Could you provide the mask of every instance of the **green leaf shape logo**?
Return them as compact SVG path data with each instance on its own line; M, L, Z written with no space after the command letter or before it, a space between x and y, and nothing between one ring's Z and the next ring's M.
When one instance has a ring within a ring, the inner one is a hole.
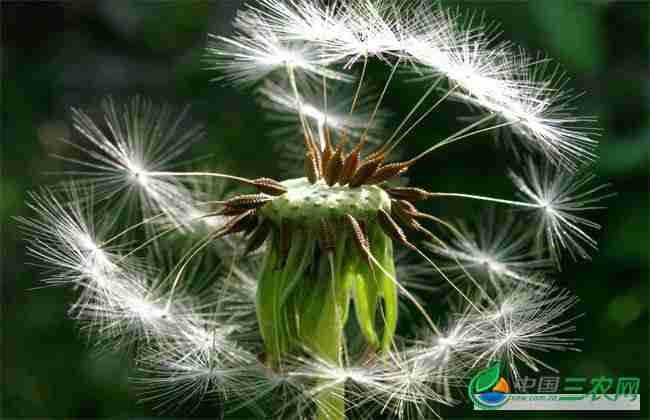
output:
M501 362L495 362L492 366L479 372L473 379L474 387L474 392L479 393L485 392L491 390L498 382L501 376Z

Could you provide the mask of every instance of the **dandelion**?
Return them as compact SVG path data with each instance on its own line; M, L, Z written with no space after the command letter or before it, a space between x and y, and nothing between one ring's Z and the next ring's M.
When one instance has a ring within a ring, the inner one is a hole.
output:
M78 287L82 292L71 310L105 349L133 348L144 399L164 410L194 407L209 398L260 417L342 420L357 412L366 417L379 413L402 419L436 416L440 405L455 405L455 393L473 371L501 359L516 380L522 367L552 370L539 353L578 349L571 318L562 317L578 300L547 280L560 263L562 251L585 258L596 243L589 230L599 227L581 212L600 208L604 186L592 186L593 176L577 170L581 161L593 157L591 119L573 115L563 77L543 59L533 60L509 43L498 40L495 28L477 17L419 2L413 5L380 0L338 2L258 0L236 14L234 34L210 36L205 62L217 79L245 87L256 84L262 107L285 125L284 149L300 153L298 177L250 179L211 169L177 170L174 163L200 134L200 129L184 128L183 117L138 98L122 108L111 99L104 101L102 122L74 109L74 126L82 138L67 141L84 156L65 158L84 170L67 172L78 178L75 183L33 195L30 205L37 216L20 220L30 240L30 252L48 267L46 283ZM429 191L406 183L405 174L444 147L485 132L502 133L505 129L524 139L524 175L510 171L519 199L460 192ZM484 113L464 128L429 145L416 156L402 158L399 149L420 123L448 100L462 100ZM398 78L418 74L424 92L389 134L378 129L389 114L382 110L383 99ZM489 215L471 224L451 221L418 208L421 203L461 198L491 204ZM386 79L379 95L368 94L367 67L372 59L386 65ZM137 223L116 228L120 219L93 220L109 204L137 215ZM418 331L397 328L405 306Z

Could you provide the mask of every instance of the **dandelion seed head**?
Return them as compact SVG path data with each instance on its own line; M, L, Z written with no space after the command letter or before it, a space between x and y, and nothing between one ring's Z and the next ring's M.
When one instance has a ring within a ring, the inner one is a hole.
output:
M263 109L284 126L282 146L301 155L302 173L291 179L245 178L224 172L170 171L170 165L200 136L200 129L184 127L184 115L174 119L169 109L137 98L123 107L106 99L99 119L74 109L74 125L81 139L67 142L84 156L64 158L82 169L67 174L86 177L60 197L48 189L31 198L37 218L20 220L31 239L30 252L52 268L47 283L73 285L81 294L69 312L108 350L134 349L144 398L164 410L196 406L205 400L232 400L262 417L340 419L359 409L367 419L377 413L402 419L435 416L437 407L454 404L453 391L477 368L501 359L517 381L522 365L536 371L550 366L538 357L538 352L577 350L572 320L561 317L576 304L576 299L547 280L551 263L558 264L560 250L584 257L595 244L588 231L599 226L580 215L604 198L599 187L587 187L593 176L574 173L579 161L593 157L591 119L574 116L563 74L546 66L548 59L532 59L509 43L498 40L495 28L480 17L447 10L427 2L258 0L237 13L232 35L210 36L206 59L209 68L221 72L217 79L257 87ZM538 167L529 159L523 175L510 174L523 201L403 186L403 173L430 153L458 140L507 127L546 162ZM460 100L488 114L410 159L396 162L395 148L446 99ZM434 198L475 199L510 206L531 216L537 227L532 233L530 220L496 217L493 210L472 224L453 223L417 209L416 202ZM389 87L407 65L429 87L389 137L380 132L384 117L381 106ZM426 329L405 340L396 336L399 304L413 305L426 320ZM435 300L451 310L435 322L411 291L455 293ZM365 88L375 72L366 72L371 58L389 65L390 73L379 97ZM138 223L113 233L121 212L136 203ZM107 226L92 224L94 207L110 215ZM411 241L412 230L426 236L427 254ZM394 251L398 244L427 263L417 263ZM240 183L243 191L225 191L224 180ZM357 324L344 325L351 307Z

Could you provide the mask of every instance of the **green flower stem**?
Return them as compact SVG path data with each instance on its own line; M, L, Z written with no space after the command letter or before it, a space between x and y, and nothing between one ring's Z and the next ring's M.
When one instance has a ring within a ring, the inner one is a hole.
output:
M382 351L387 351L392 344L397 326L398 314L398 290L394 280L396 276L395 260L392 240L384 234L379 225L374 225L369 233L369 238L372 253L381 265L384 271L378 269L374 268L374 275L378 278L377 283L381 291L381 296L383 300L382 324L383 328ZM383 272L385 271L390 277Z
M311 292L302 299L302 312L296 315L300 321L299 338L300 343L314 356L319 357L328 363L340 366L342 362L342 349L345 344L344 329L348 316L350 297L350 282L347 274L351 262L349 258L345 258L346 251L346 234L337 240L336 249L333 256L322 255L319 262L318 277ZM317 403L317 412L315 418L321 420L334 420L345 419L345 393L344 384L333 386L327 386L314 397Z
M345 359L345 328L352 298L360 331L371 349L382 352L388 350L393 342L397 320L397 287L394 281L395 269L392 243L375 220L376 210L390 204L384 193L372 187L362 191L339 188L331 190L322 185L312 186L301 179L288 182L295 184L286 197L274 201L261 213L275 224L268 245L257 293L257 314L269 364L275 369L281 369L284 359L290 355L303 354L307 357L316 358L334 366L342 366ZM333 385L323 382L314 384L316 409L314 418L321 420L345 420L345 383ZM348 212L353 212L365 222L370 249L373 257L371 262L359 249L352 234L336 222ZM336 227L334 252L326 253L319 242L320 221L328 217ZM289 226L290 240L283 245L289 248L283 253L280 232L282 225Z

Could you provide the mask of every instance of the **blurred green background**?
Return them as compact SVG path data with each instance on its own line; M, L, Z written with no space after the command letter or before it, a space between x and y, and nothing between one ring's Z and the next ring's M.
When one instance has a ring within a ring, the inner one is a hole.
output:
M69 107L80 107L93 113L103 96L111 93L117 99L139 94L180 107L190 103L192 119L206 125L208 138L191 149L194 156L211 155L210 163L245 176L274 176L278 171L273 142L284 141L269 134L272 123L265 120L252 92L209 82L215 75L203 70L201 59L208 32L226 34L240 0L167 2L106 0L53 2L2 2L2 169L0 209L2 221L2 418L67 417L151 417L158 414L145 404L138 404L134 389L127 382L131 373L127 355L96 355L66 312L76 292L57 288L32 290L39 286L39 273L25 253L25 245L12 217L29 214L24 204L27 192L53 181L49 171L62 170L63 164L50 156L67 148L58 138L71 136ZM505 37L533 51L543 50L560 62L572 78L571 87L587 93L579 99L580 112L597 115L603 132L597 171L601 180L611 182L619 195L606 203L609 208L595 217L604 227L598 235L601 246L592 263L567 261L557 281L580 297L578 335L584 338L583 353L560 353L543 356L544 361L558 368L561 376L634 376L642 378L643 415L647 417L649 340L648 319L649 220L650 214L649 190L650 130L649 6L647 2L539 0L508 2L456 2L462 9L483 10L487 18L500 23ZM410 172L412 183L440 191L505 194L512 191L504 171L514 164L511 156L491 142L478 139L447 148ZM431 117L406 141L407 155L413 155L431 141L458 127L458 116L469 115L466 109L452 104ZM393 86L385 106L398 117L422 94L420 85L404 83ZM472 202L443 202L428 209L440 215L468 216L481 207ZM443 410L445 417L476 417L465 404L455 410ZM386 75L383 66L372 66L369 79L380 86ZM207 417L219 411L208 407L181 416ZM554 413L535 413L528 416L559 416ZM580 418L585 414L564 414L560 416Z

